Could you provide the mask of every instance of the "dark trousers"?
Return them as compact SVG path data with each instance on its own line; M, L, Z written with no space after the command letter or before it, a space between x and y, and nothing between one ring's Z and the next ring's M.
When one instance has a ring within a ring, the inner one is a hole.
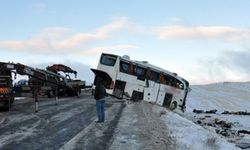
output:
M105 114L104 109L105 100L103 99L98 100L96 102L96 106L98 118L98 122L104 122L105 118Z

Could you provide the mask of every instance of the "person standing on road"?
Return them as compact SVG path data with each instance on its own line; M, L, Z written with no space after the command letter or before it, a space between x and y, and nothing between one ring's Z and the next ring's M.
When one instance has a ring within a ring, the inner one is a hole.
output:
M96 100L96 106L98 118L98 121L95 122L99 123L103 123L105 119L105 113L104 109L105 99L106 91L104 85L104 81L101 79L103 78L97 77L96 82L95 92L94 97Z

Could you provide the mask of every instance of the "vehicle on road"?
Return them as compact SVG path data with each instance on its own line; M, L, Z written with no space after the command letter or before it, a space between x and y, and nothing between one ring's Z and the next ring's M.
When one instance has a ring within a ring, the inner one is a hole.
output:
M120 56L112 54L102 53L98 64L97 69L90 69L98 76L102 76L106 81L106 86L108 94L116 96L118 98L128 98L133 100L138 101L142 100L161 105L171 109L175 109L178 108L184 111L186 106L185 107L186 99L187 95L190 90L188 81L174 73L153 65L152 65L145 61L135 61L130 59L128 55Z
M67 76L63 76L58 73L60 71L67 73L74 73L76 78L77 72L66 66L62 65L53 65L47 70L35 68L18 63L12 63L0 62L0 105L9 110L14 100L14 97L25 91L27 91L31 93L35 99L36 105L36 112L38 105L38 95L43 92L50 97L52 93L55 97L57 103L58 96L60 92L67 96L79 96L82 88L85 88L85 82L77 79L72 79ZM16 83L14 87L13 82L12 75L14 74L16 78L16 74L25 75L29 77L28 81ZM60 66L60 68L56 67ZM26 87L25 89L24 91L24 87Z

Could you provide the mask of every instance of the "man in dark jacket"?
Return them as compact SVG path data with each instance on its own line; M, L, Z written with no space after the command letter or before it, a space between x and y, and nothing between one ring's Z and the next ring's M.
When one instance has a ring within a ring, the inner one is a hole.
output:
M98 120L97 123L101 123L104 122L105 118L104 106L105 102L105 98L106 92L103 81L100 77L97 77L95 91L94 97L96 100L96 107L98 116Z

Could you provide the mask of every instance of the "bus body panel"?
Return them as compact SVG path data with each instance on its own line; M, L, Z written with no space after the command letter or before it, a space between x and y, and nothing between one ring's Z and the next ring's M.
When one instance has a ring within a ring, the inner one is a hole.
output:
M157 99L158 92L159 90L159 85L161 85L157 83L149 80L148 83L149 84L147 88L146 86L144 89L144 100L149 102L156 103Z
M124 81L128 83L136 83L137 81L136 77L135 77L131 75L130 75L120 72L117 73L117 78L115 79L119 80Z
M161 97L158 97L157 102L157 104L162 105L167 105L167 107L171 107L173 104L173 102L176 102L177 104L177 107L181 107L178 104L184 103L183 102L183 98L185 94L185 91L183 90L181 90L177 88L165 85L160 84L162 85L160 85L160 89L159 96ZM169 102L164 102L167 101Z
M131 98L132 96L132 95L134 91L139 92L143 92L144 88L141 86L137 86L136 84L132 83L128 83L126 87L125 88L125 92L127 92Z
M161 91L159 91L158 94L156 104L161 105L162 106L164 102L165 94L165 92Z
M118 80L126 82L126 87L125 85L124 93L125 93L130 97L131 97L133 92L136 88L136 87L138 87L133 84L136 83L137 80L134 76L130 75L120 72L118 72L117 75L117 80Z
M117 80L120 80L126 82L126 84L124 92L127 92L131 97L133 92L133 91L142 92L144 91L145 83L146 85L145 81L138 80L136 76L135 78L135 76L126 74L127 73L118 72L117 75Z

